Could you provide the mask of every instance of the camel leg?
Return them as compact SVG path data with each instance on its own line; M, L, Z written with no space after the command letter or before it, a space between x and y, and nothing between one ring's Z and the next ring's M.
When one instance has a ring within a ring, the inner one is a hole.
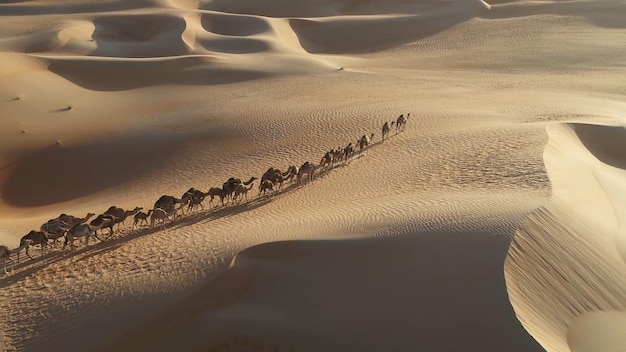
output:
M30 260L35 260L29 253L29 247L30 247L27 243L25 249L25 250L28 257L32 259Z

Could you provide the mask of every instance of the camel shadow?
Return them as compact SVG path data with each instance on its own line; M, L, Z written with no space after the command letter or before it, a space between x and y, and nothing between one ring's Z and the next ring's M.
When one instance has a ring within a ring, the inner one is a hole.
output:
M0 287L6 287L15 283L24 278L63 260L75 258L79 256L73 263L77 263L96 256L103 254L120 247L128 242L160 231L164 231L160 225L153 227L141 228L127 232L126 229L113 234L111 237L104 238L95 244L75 250L62 252L54 249L37 257L33 260L23 260L15 264L11 272L0 279ZM272 202L273 198L264 197L252 199L244 203L221 206L190 214L167 223L165 231L180 228L204 221L211 221L229 217L247 211L254 210Z

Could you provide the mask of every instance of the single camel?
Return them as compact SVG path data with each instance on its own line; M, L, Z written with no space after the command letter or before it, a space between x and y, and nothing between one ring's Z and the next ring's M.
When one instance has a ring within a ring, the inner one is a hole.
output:
M145 222L146 225L150 225L149 224L147 220L150 216L153 211L151 208L147 213L145 213L141 211L136 214L135 214L134 218L133 227L134 228L138 226L138 223L141 224Z
M175 207L171 212L167 213L165 210L160 208L157 208L152 211L151 217L150 228L154 228L157 223L157 221L161 221L162 225L162 227L165 231L166 227L166 222L170 215L173 215L175 219L177 210Z
M365 135L363 135L357 143L359 147L359 153L365 148L369 145L374 137L374 133L372 133L369 137Z
M266 180L260 185L258 197L259 196L260 198L261 194L266 195L268 191L269 192L275 191L274 190L274 183L270 180Z
M238 203L240 203L243 199L245 195L246 203L248 200L247 194L249 190L251 190L254 184L255 183L252 183L247 187L242 184L241 184L237 186L236 187L234 191L234 200L240 199Z
M11 271L12 271L16 263L11 258L12 251L7 247L3 245L0 245L0 259L3 261L4 265L4 270L5 274L7 274ZM8 267L10 266L12 267L9 271Z
M314 176L314 173L317 167L308 161L307 161L299 168L298 177L298 183L302 183L302 177L306 175L307 175L309 180L313 180Z
M108 228L109 230L109 234L107 237L107 239L111 237L114 233L114 226L117 222L117 218L111 215L100 214L98 217L90 222L90 225L95 228L101 229ZM98 230L94 231L94 235L97 236L97 231Z
M221 204L224 205L224 201L225 195L224 191L222 189L215 187L211 187L207 193L207 194L210 198L209 204L213 205L213 201L215 197L219 197Z
M396 123L396 133L403 131L404 131L408 118L409 120L410 114L411 113L407 113L406 117L402 114L397 118Z
M330 151L325 153L320 162L320 166L322 170L328 167L329 169L332 165L333 155L334 150L332 150Z
M90 224L78 224L73 227L67 232L62 250L63 253L65 251L65 247L69 244L71 249L75 251L74 239L84 237L85 239L85 247L87 248L89 245L89 238L94 236L97 240L102 241L97 235L96 231L110 224L110 221L105 221L105 219L113 220L111 219L115 218L110 216L106 217L103 215L100 222L99 226L94 226Z
M350 159L349 158L353 156L354 152L354 147L352 143L350 142L343 150L344 162L346 162Z
M382 140L384 143L385 137L389 134L390 130L390 127L388 122L385 122L383 126L382 127ZM393 125L393 122L392 123Z
M41 256L45 255L44 254L45 248L48 244L48 239L47 234L43 231L37 231L31 230L30 232L21 238L19 247L16 249L17 255L17 262L19 262L19 255L22 249L25 249L26 255L33 260L35 259L29 254L29 247L36 245L39 245L41 248Z

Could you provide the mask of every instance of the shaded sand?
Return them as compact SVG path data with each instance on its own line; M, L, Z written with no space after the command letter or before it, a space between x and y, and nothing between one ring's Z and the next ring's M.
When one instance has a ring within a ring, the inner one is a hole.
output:
M22 236L60 214L102 213L111 206L150 209L161 195L180 196L191 187L206 191L232 177L259 177L269 168L318 162L327 150L356 143L362 135L375 133L372 145L346 163L317 174L312 183L286 184L273 196L257 197L258 180L245 203L220 206L204 202L205 208L169 223L166 230L120 226L113 238L61 256L60 249L20 262L10 275L0 274L0 345L3 350L36 351L164 350L395 351L623 351L625 233L623 129L626 55L623 15L626 3L614 0L553 2L411 1L318 0L306 3L294 1L194 1L184 0L114 1L7 1L0 6L0 244L16 248ZM380 126L410 112L406 130L381 141Z

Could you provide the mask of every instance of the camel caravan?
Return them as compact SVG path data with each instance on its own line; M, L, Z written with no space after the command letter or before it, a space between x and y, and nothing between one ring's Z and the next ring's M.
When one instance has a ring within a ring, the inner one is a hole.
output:
M35 260L28 249L39 246L40 256L44 256L46 252L57 251L64 255L67 248L74 252L77 240L84 240L84 248L88 248L90 240L101 242L114 237L116 228L119 235L121 228L127 230L126 219L133 218L131 230L138 230L142 227L166 229L166 225L185 215L205 210L205 199L209 197L208 204L209 209L239 204L250 201L250 193L258 180L258 189L257 198L271 197L288 185L300 185L314 180L315 176L341 165L345 165L356 155L360 154L371 144L375 134L363 135L354 143L350 142L344 146L331 149L324 154L318 164L306 160L300 167L289 165L284 171L271 166L259 179L254 176L245 181L232 177L225 181L221 187L210 187L206 193L192 187L179 198L171 195L163 195L154 204L152 208L144 212L142 206L126 210L113 205L98 216L90 212L81 218L63 213L56 218L49 220L40 226L40 230L32 230L21 238L19 246L11 250L5 246L0 246L0 259L3 264L5 273L9 273L20 260L20 254L23 250L31 260ZM410 114L403 114L393 121L384 123L382 127L382 143L388 136L394 126L396 135L404 130Z

